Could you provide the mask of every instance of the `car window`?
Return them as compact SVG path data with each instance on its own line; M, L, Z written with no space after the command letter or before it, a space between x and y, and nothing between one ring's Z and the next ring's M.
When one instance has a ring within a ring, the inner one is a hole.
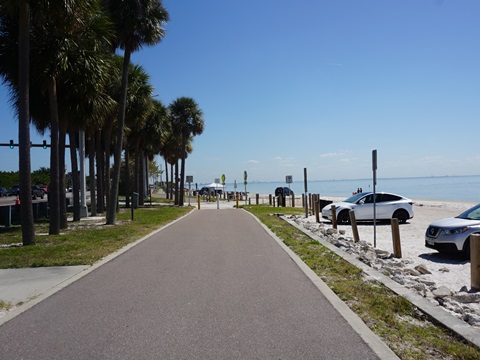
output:
M360 199L368 193L358 193L360 194L356 194L344 200L343 201L343 202L352 203L356 203Z
M377 202L388 202L397 201L401 200L401 197L397 196L398 195L388 194L378 194L381 195L380 199L377 198Z
M373 203L373 194L370 194L366 196L358 201L359 204L366 204Z
M480 220L480 204L477 205L467 210L458 216L458 218L466 219L471 220Z

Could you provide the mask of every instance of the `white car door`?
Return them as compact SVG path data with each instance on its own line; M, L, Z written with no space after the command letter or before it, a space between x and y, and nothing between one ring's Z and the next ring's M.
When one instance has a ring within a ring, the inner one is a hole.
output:
M357 220L366 220L373 219L373 194L369 194L358 201L354 209L355 213L355 216Z

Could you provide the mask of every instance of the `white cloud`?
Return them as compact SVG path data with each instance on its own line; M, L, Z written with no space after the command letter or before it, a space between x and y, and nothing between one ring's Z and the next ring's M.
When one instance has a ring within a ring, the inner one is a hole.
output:
M261 161L253 160L248 160L247 163L254 164L259 164L260 162Z

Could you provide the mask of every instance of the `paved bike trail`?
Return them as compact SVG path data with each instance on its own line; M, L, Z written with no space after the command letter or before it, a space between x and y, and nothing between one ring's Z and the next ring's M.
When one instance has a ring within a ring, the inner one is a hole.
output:
M196 211L169 226L17 316L0 327L0 359L267 359L375 359L379 357L340 314L289 256L253 217L242 209Z

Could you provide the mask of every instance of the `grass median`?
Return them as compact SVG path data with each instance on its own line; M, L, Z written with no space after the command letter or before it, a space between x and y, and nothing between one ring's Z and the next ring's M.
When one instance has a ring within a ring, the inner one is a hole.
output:
M84 265L91 265L128 244L137 240L162 226L171 222L189 212L192 208L186 207L160 206L147 207L135 209L134 218L132 222L130 209L122 209L118 215L116 225L105 225L105 219L87 218L79 222L69 222L69 227L59 235L48 235L48 222L35 224L36 245L25 247L21 246L22 238L20 225L0 229L0 269L15 268Z
M405 299L378 282L366 279L362 271L351 264L302 232L273 214L279 211L290 214L304 214L304 210L296 208L273 208L269 206L243 206L256 216L292 249L365 323L376 334L402 359L480 359L480 349L458 337L440 325L431 321L417 308Z

